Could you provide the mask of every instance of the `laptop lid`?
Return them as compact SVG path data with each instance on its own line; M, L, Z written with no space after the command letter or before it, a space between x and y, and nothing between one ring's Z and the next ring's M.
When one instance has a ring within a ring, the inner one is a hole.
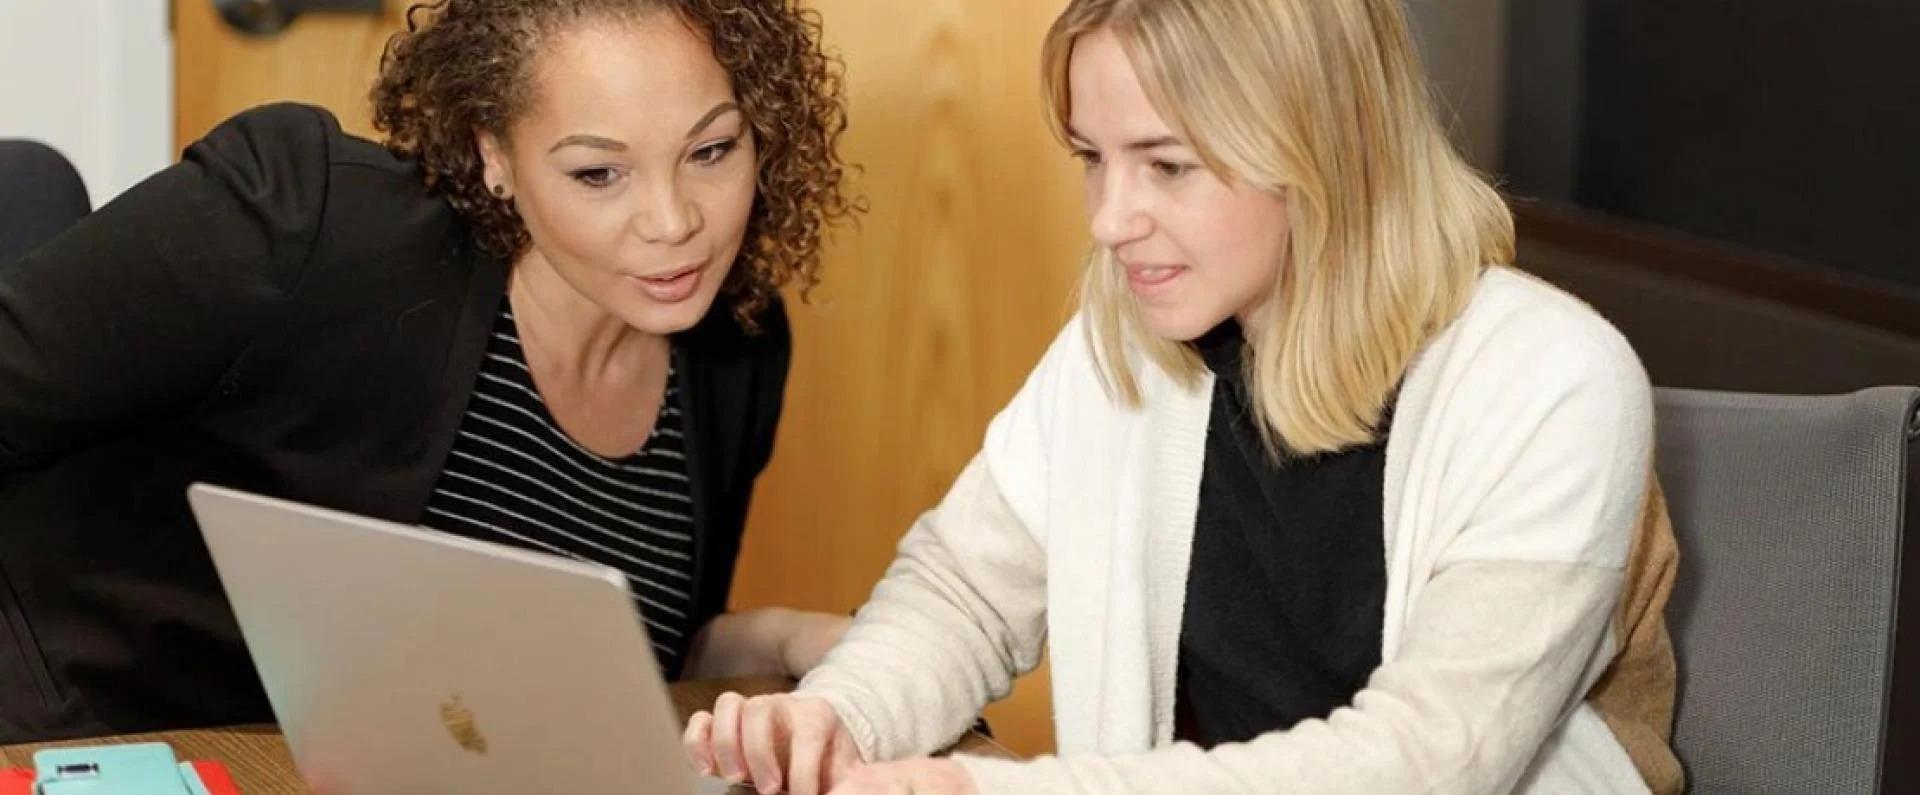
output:
M695 777L679 750L680 725L624 579L613 569L207 485L193 485L187 494L300 774L317 793L438 792L476 793L621 792L695 793Z

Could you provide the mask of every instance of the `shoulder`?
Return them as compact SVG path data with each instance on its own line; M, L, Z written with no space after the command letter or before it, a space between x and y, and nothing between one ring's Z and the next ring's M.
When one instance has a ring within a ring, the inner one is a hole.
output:
M274 237L312 235L329 186L328 124L332 118L317 109L294 105L272 105L252 109L231 117L186 148L181 163L203 178L205 183L253 210L248 214L264 224Z
M1042 402L1086 409L1096 405L1117 404L1105 387L1099 355L1088 321L1083 312L1075 312L1060 329L1030 373L1023 392ZM1158 374L1156 369L1141 367L1142 362L1135 351L1129 348L1127 354L1134 359L1135 371L1147 379Z
M1002 482L1002 489L1016 492L1038 487L1031 468L1055 453L1075 456L1099 454L1105 446L1120 443L1129 427L1141 421L1145 413L1122 404L1109 390L1083 314L1076 313L1062 326L1018 390L988 426L985 443L990 468Z
M1130 338L1111 346L1099 337L1095 321L1078 310L1065 323L1030 374L1020 396L1044 407L1046 411L1082 434L1106 434L1118 428L1150 422L1163 422L1170 416L1186 413L1196 400L1204 402L1211 396L1213 377L1202 368L1196 376L1186 377L1167 370L1150 352ZM1115 379L1121 369L1131 375L1140 397L1139 403L1128 402ZM1117 368L1108 360L1112 355L1124 358Z
M186 160L236 161L239 155L245 154L272 162L291 161L309 164L323 164L327 161L328 137L341 133L338 122L328 111L314 106L292 103L277 103L251 108L226 119L187 149Z
M1389 447L1389 466L1397 455L1406 469L1409 487L1432 489L1460 508L1447 514L1470 519L1471 527L1447 547L1456 559L1519 558L1617 565L1624 559L1652 459L1653 433L1652 388L1627 339L1580 300L1534 277L1502 266L1485 273L1467 310L1427 346L1407 376Z
M1652 388L1640 361L1625 338L1598 313L1574 297L1534 277L1499 266L1485 273L1468 308L1424 349L1405 378L1393 436L1402 437L1402 431L1462 455L1483 458L1501 450L1514 455L1545 446L1587 450L1586 455L1644 463L1652 442Z
M296 204L315 217L336 242L360 239L371 252L395 243L394 237L425 232L427 237L441 238L458 218L450 205L428 189L418 164L394 155L378 144L345 131L337 118L324 108L298 103L277 103L252 108L231 117L188 148L183 159L198 164L242 190L267 197L279 204Z
M1028 373L1022 385L989 425L986 441L991 460L1029 460L1037 457L1040 450L1077 435L1077 429L1094 428L1094 436L1104 436L1102 430L1127 411L1107 389L1093 341L1089 338L1087 320L1077 311L1060 329Z
M275 103L252 108L230 117L187 148L183 159L203 164L253 170L286 177L307 179L323 185L332 171L339 169L365 169L411 183L420 183L419 171L412 163L396 157L377 144L346 132L333 114L324 108L298 103Z
M188 149L188 157L209 156L227 159L244 152L259 158L292 160L332 166L337 165L361 166L410 175L416 173L411 164L393 155L374 142L346 132L335 115L325 108L301 103L283 102L258 106L241 112L225 120Z
M1640 360L1624 336L1586 303L1540 279L1509 267L1494 267L1484 274L1467 309L1431 343L1414 366L1472 373L1463 383L1483 382L1492 387L1504 384L1509 388L1530 384L1540 387L1609 386L1623 392L1623 399L1644 399L1649 389Z
M1553 332L1552 337L1578 343L1627 350L1624 337L1596 311L1580 299L1537 277L1509 266L1497 266L1483 274L1470 303L1456 324L1467 335L1529 331Z

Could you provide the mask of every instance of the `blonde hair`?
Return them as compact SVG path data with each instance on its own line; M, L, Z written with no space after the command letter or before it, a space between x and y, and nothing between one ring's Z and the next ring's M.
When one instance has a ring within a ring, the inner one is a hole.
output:
M1502 199L1453 149L1434 113L1399 0L1072 0L1048 32L1042 54L1043 82L1055 134L1065 141L1071 110L1068 70L1076 38L1103 28L1115 33L1157 112L1215 174L1286 196L1292 235L1263 330L1248 330L1248 394L1275 453L1310 455L1373 441L1394 390L1422 345L1463 311L1483 268L1512 260L1514 223ZM1131 348L1184 384L1195 385L1206 369L1190 345L1152 337L1145 329L1110 250L1091 253L1080 298L1088 335L1108 391L1130 407L1143 402Z

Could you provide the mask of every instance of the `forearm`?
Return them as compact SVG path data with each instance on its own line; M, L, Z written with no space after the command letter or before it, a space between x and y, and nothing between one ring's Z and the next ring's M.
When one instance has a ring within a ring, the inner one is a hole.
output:
M1510 791L1569 713L1606 659L1605 626L1618 592L1618 572L1559 564L1493 563L1464 565L1430 586L1403 658L1379 667L1351 706L1242 743L1222 744L1207 752L1189 743L1175 743L1145 752L1118 755L1086 754L1016 763L963 759L983 794L1059 792L1081 795L1127 795L1181 791L1232 793L1268 792L1280 781L1291 791L1326 793L1421 792L1476 793Z
M683 676L690 679L710 679L770 676L797 678L813 667L851 621L847 617L778 607L768 607L723 614L714 618L696 636L691 646Z
M1010 512L979 458L964 471L942 505L923 517L902 542L899 555L841 643L801 685L799 693L827 698L835 707L869 760L895 759L925 753L948 743L974 721L981 706L1009 691L1013 677L1037 665L1045 635L1045 552Z

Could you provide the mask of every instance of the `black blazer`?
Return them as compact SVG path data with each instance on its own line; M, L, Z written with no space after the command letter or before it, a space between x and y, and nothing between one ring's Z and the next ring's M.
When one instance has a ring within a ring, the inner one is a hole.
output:
M505 286L506 266L476 251L462 220L444 200L426 191L417 167L341 130L333 117L318 108L277 104L240 114L188 149L182 162L152 177L21 261L0 267L0 639L0 740L265 721L272 716L183 495L188 484L205 481L401 522L418 523L457 432ZM791 344L783 310L777 303L761 318L762 334L745 335L723 299L699 326L679 337L699 567L693 584L697 626L724 609L752 484L768 458L780 409Z

